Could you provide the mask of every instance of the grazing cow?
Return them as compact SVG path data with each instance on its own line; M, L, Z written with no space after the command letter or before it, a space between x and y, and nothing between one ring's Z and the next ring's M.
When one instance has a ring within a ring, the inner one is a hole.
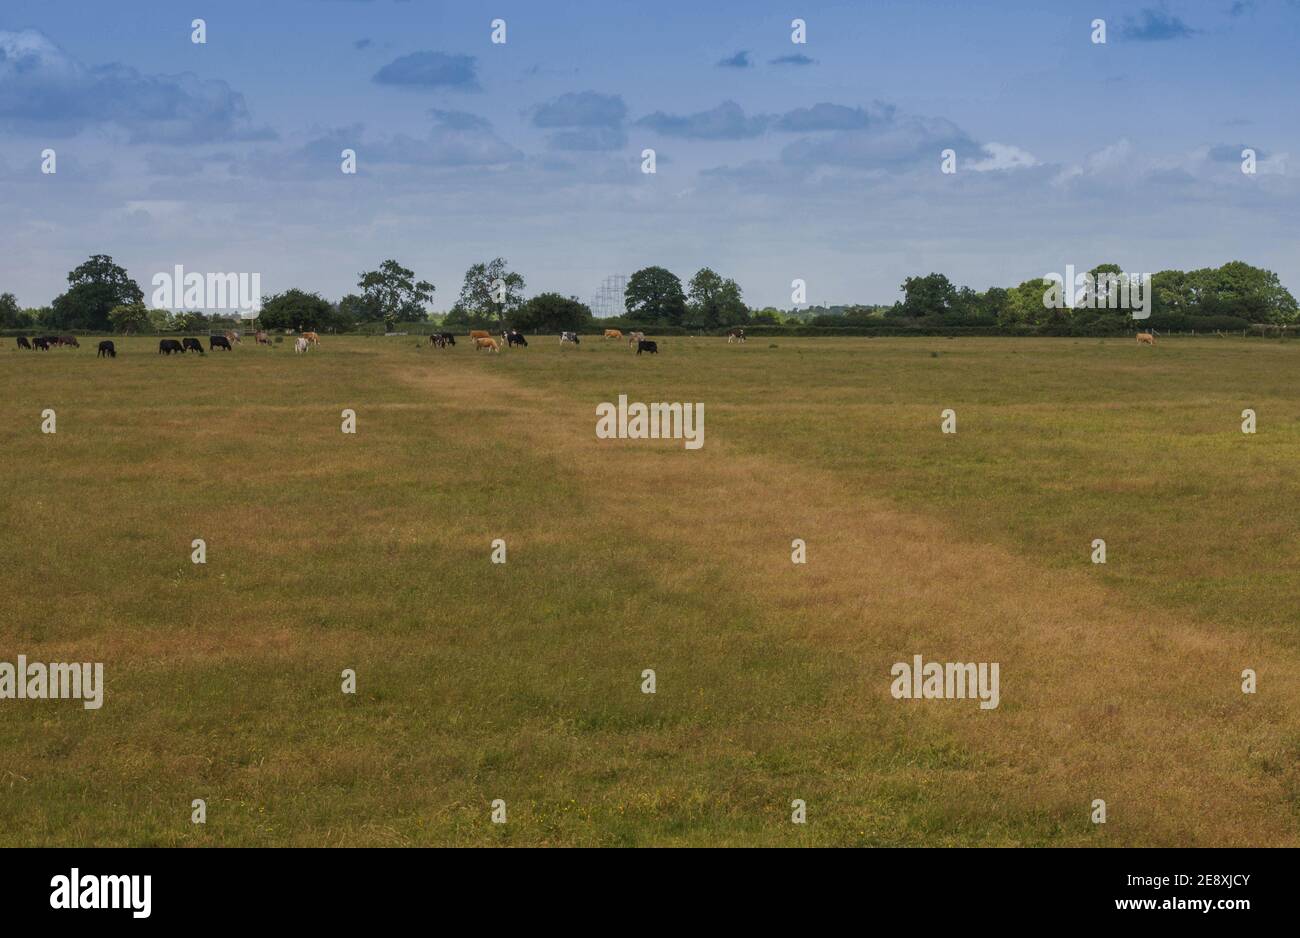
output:
M115 346L113 342L109 340L103 340L98 345L97 357L107 357L116 358Z
M603 339L620 339L624 336L620 329L604 329Z
M658 350L656 341L642 340L638 342L636 354L641 355L643 351L652 354L657 354Z
M241 333L238 331L227 331L223 334L228 343L229 342L237 344L242 344Z
M184 354L184 348L179 341L172 339L162 339L159 344L159 354L171 355L173 353Z
M25 348L31 350L32 346L29 340L24 336L17 336L17 343L20 348Z
M728 332L728 336L727 338L728 344L732 344L734 342L744 344L746 339L743 329L736 329Z
M499 353L499 345L496 339L489 337L476 337L474 340L475 350L489 349L490 351Z
M442 340L444 345L456 346L455 335L449 332L443 332L438 334Z
M79 344L75 336L59 336L57 339L58 344L75 347L79 348Z
M267 333L263 331L257 331L255 334L255 340L256 344L265 344L269 346L272 344L270 339Z
M528 344L524 336L516 330L512 330L505 335L508 347L519 345L526 348Z
M217 348L223 348L224 350L231 351L232 347L229 339L225 336L209 336L210 346L210 350L214 350Z
M45 337L37 337L32 341L33 348L45 351L49 350L51 344L49 339Z
M309 352L310 344L305 337L299 337L295 342L294 351L299 354Z
M570 331L566 331L561 333L560 342L562 344L569 342L580 345L578 333Z
M185 351L194 351L201 355L205 354L200 340L193 337L186 337L182 339L182 345Z
M312 345L319 345L319 337L317 333L312 331L302 333L302 338L308 341Z
M633 331L628 336L629 347L634 347L640 341L644 340L645 336L643 332L639 331Z
M1136 338L1138 344L1144 344L1155 345L1155 340L1154 335L1150 333L1137 333Z
M485 330L472 330L469 334L469 338L476 341L483 338L490 338L491 336L489 332Z

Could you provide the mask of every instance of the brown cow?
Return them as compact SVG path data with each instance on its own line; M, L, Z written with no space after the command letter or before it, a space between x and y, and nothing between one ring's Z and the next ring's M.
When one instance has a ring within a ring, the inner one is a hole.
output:
M1155 340L1154 335L1150 333L1137 333L1136 338L1138 344L1144 344L1155 345Z
M485 330L471 330L469 336L471 340L476 340L484 338L490 338L491 334Z
M490 337L478 337L474 338L475 350L488 349L494 352L499 352L499 345L497 341Z
M608 339L612 338L617 339L623 338L623 333L617 329L605 329L604 331L603 338Z
M319 345L319 337L317 333L312 331L302 333L302 338L308 341L312 345Z
M265 344L269 346L272 344L270 339L267 333L263 331L257 331L255 334L255 338L256 344Z

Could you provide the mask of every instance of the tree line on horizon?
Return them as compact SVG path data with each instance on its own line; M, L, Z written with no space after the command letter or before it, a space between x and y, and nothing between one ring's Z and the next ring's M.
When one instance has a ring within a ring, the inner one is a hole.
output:
M705 266L684 284L673 272L655 265L638 270L628 279L623 316L597 320L587 303L552 291L524 299L525 279L499 257L468 268L457 300L444 315L429 311L436 287L393 259L358 275L358 290L333 303L318 293L294 287L265 298L256 321L259 328L346 331L380 324L390 332L400 323L428 322L450 330L506 326L532 333L583 331L601 325L701 330L748 326L953 328L976 327L1051 333L1120 330L1129 320L1127 310L1050 308L1044 305L1045 280L1037 277L1010 288L992 287L982 291L956 286L941 272L905 278L901 299L890 305L752 309L744 302L740 285ZM108 255L94 255L67 275L68 289L45 307L21 309L12 293L0 293L0 328L119 332L197 331L234 320L237 314L149 308L139 285ZM1151 276L1151 318L1158 322L1200 322L1208 328L1242 328L1243 323L1295 323L1299 315L1296 301L1274 272L1234 260L1217 268L1160 271ZM1124 273L1117 264L1102 264L1090 271L1093 276Z

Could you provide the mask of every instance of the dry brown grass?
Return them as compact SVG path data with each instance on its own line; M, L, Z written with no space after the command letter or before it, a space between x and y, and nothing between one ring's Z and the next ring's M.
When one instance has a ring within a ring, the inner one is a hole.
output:
M1084 573L1050 570L991 544L965 541L940 525L849 490L835 475L776 460L739 456L714 424L704 450L685 454L677 444L656 444L656 451L599 440L561 401L485 373L468 387L454 371L401 371L397 376L470 420L484 398L496 401L508 430L562 461L584 491L605 492L601 513L655 541L675 543L682 568L708 563L757 602L772 643L800 643L814 654L839 657L862 683L832 688L842 727L871 726L881 705L899 711L890 723L898 733L949 736L978 762L965 772L934 773L915 782L940 787L957 827L987 825L994 816L1011 828L1026 809L1078 819L1054 842L1218 846L1300 843L1296 820L1296 715L1300 713L1300 661L1290 651L1238 634L1216 634L1170 613L1140 609ZM1002 705L989 713L963 703L895 702L888 695L889 666L920 651L930 660L999 661L1004 684ZM1241 694L1239 672L1262 661L1270 692L1263 700ZM789 563L789 541L795 536L808 542L814 560L805 569ZM1085 821L1092 798L1106 799L1110 820L1096 831ZM799 495L790 499L771 496L798 477Z
M779 349L667 342L660 358L635 360L625 349L532 347L491 357L354 338L305 357L262 350L207 362L153 362L130 344L116 362L6 357L0 440L11 460L0 534L0 659L105 660L110 692L93 715L72 704L0 704L0 842L124 844L806 844L1297 845L1300 652L1284 618L1296 530L1270 506L1296 442L1294 407L1274 384L1292 360L1273 346L1162 347L1160 361L1137 365L1115 349L1057 342L949 343L937 365L916 343L782 341ZM640 400L704 400L706 447L594 439L594 405L623 391ZM972 701L893 701L888 668L917 652L929 660L999 661L1002 705L984 712ZM1241 392L1261 401L1274 435L1244 442L1218 430ZM1165 375L1160 397L1129 404L1106 389ZM1086 542L1100 530L1113 544L1107 568L1086 564ZM958 439L938 440L938 404L962 414ZM60 436L40 439L33 413L59 406ZM1164 450L1188 469L1169 499ZM489 801L502 796L511 808L507 826L487 823ZM358 437L337 433L341 407L359 410ZM1224 577L1224 555L1259 584L1252 590ZM187 563L193 536L209 540L208 566ZM209 825L188 824L191 798L208 799ZM338 693L340 668L358 669L357 697ZM507 538L510 563L487 563L491 538ZM1260 694L1240 694L1242 668L1259 669ZM809 825L789 824L790 799L808 801ZM809 542L809 564L789 563L793 537ZM658 670L658 694L638 692L644 667ZM1093 798L1107 800L1108 824L1088 823ZM1216 472L1262 480L1224 489ZM1077 384L1062 374L1062 360L1086 370ZM1132 516L1129 499L1151 503L1151 517Z

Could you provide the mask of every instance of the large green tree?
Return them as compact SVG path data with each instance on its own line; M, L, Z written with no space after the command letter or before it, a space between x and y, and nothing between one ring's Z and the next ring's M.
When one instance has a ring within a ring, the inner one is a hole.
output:
M53 301L50 327L67 329L104 330L109 328L109 312L117 306L143 302L144 295L137 283L107 255L94 255L68 274L69 289Z
M452 310L455 323L483 325L489 323L511 324L519 327L514 315L523 303L522 292L525 286L524 278L520 274L509 271L505 258L497 257L491 261L472 265L466 272L459 297Z
M1184 315L1193 312L1194 301L1186 273L1179 270L1166 270L1155 273L1152 277L1152 313L1159 316Z
M1010 305L1010 293L1007 289L999 287L990 287L982 296L980 305L983 317L1001 323L1007 318Z
M1113 263L1104 263L1098 265L1088 272L1092 276L1096 306L1101 309L1119 309L1105 304L1110 304L1109 291L1115 290L1117 303L1121 298L1121 294L1129 289L1128 278L1121 265ZM1059 311L1068 315L1070 310ZM1079 288L1075 287L1076 293Z
M688 298L691 321L706 328L722 327L743 324L748 320L749 312L743 301L740 288L733 279L724 279L708 267L698 271L690 280Z
M1206 268L1189 272L1186 277L1192 298L1200 314L1234 316L1254 322L1269 323L1294 322L1297 317L1297 301L1281 283L1276 273L1238 261L1232 261L1216 269Z
M329 302L316 293L311 293L295 288L273 295L264 301L258 317L258 325L263 328L274 329L298 329L313 331L328 327L333 324L334 310Z
M370 322L377 321L383 318L382 312L373 300L359 294L347 294L336 304L341 324L350 325L359 322Z
M403 267L394 260L384 260L378 270L360 273L358 282L365 304L363 308L371 312L375 319L382 319L388 323L403 321L424 321L427 317L426 306L432 299L435 288L432 283L422 280L416 281L413 271Z
M13 328L23 326L25 317L17 302L15 295L11 293L0 294L0 328Z
M151 324L149 311L143 303L117 305L110 312L108 318L111 328L116 332L124 333L149 331Z
M625 294L625 306L628 319L640 324L681 325L687 310L686 299L681 282L674 274L662 267L654 266L636 271L629 279Z
M576 298L563 296L557 293L542 293L525 301L511 317L514 327L526 332L545 333L583 330L590 327L593 319L590 308Z
M1054 311L1044 306L1044 296L1050 286L1042 278L1032 278L1007 291L1006 302L999 315L999 325L1027 325L1040 324L1049 320Z
M943 315L949 313L957 295L956 289L946 276L940 273L932 273L925 276L906 278L901 288L904 294L902 305L902 314L913 317Z
M955 290L947 314L947 321L956 324L976 322L986 318L985 296L967 285Z
M189 310L177 310L171 317L171 328L181 332L198 332L210 328L210 321L206 314L199 311Z

